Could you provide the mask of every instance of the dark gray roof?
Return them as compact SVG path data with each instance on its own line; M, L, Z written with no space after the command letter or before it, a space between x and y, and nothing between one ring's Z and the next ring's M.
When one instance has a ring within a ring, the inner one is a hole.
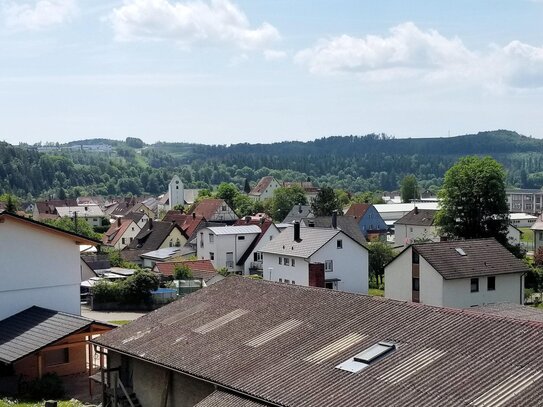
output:
M149 220L146 224L140 231L128 247L130 249L139 249L147 251L151 251L159 249L163 242L167 238L174 228L177 228L184 236L184 233L180 227L175 223L171 222L153 221Z
M472 239L460 241L450 241L415 244L412 247L445 279L451 279L466 278L501 274L524 273L528 271L528 267L492 237L487 239ZM465 255L460 254L459 251L463 251Z
M197 407L259 407L266 406L269 404L265 404L237 395L218 390L213 393L194 406Z
M0 361L6 363L12 363L34 352L69 335L85 328L94 322L90 319L70 314L34 306L0 321Z
M287 215L281 223L292 223L295 221L301 222L300 221L305 218L312 217L311 206L309 205L295 205Z
M421 209L415 208L409 212L397 221L396 220L395 224L400 224L416 226L430 226L434 225L434 218L438 211L437 210Z
M338 235L345 236L343 232L338 229L332 229L309 227L300 227L300 234L301 240L298 241L294 240L294 227L289 227L272 240L267 243L260 251L264 253L284 254L296 257L308 258L312 255L328 242Z
M469 309L474 311L506 317L522 320L543 322L543 309L511 303L497 303L499 304L494 304L472 307Z
M213 285L191 294L93 340L109 349L139 358L217 385L218 389L229 390L282 406L322 407L337 406L498 406L494 403L482 403L482 398L502 389L500 406L538 406L543 398L543 323L523 321L464 310L444 308L323 289L252 280L244 277L228 277ZM334 368L380 341L392 342L398 347L357 374Z
M363 245L367 242L364 236L361 231L356 219L350 216L337 216L337 228L342 231L354 240ZM303 225L308 226L312 223L315 227L322 228L332 228L332 216L320 216L313 218L309 218L303 219Z

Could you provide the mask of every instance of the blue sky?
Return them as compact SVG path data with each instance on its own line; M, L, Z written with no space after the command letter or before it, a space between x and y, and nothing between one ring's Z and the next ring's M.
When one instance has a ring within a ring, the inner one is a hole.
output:
M381 132L400 137L444 136L505 128L543 139L543 0L370 1L240 0L183 1L169 0L0 0L0 139L11 143L61 141L100 137L116 139L139 137L147 142L168 141L217 144L269 142L285 140L307 140L327 136Z

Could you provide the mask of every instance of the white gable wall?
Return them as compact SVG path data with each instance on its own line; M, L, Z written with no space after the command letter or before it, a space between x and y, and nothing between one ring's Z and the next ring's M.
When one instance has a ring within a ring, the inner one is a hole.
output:
M40 230L6 218L5 222L0 224L0 286L0 320L34 305L80 315L80 295L81 269L79 251L79 247L73 240Z
M521 289L524 285L520 274L495 275L495 291L487 291L487 277L479 277L479 291L471 293L471 278L464 279L444 280L444 289L443 306L461 308L466 308L471 306L506 302L518 304L522 304L521 299Z
M280 232L278 228L272 223L253 250L247 259L244 265L243 264L244 270L244 274L249 276L250 272L250 268L251 262L254 262L254 253L259 252L265 245L276 237Z
M397 245L401 244L405 246L414 243L418 239L428 239L435 242L439 242L440 238L438 234L436 226L420 226L400 224L394 224L394 234L395 242Z
M410 247L402 253L391 263L385 268L384 279L385 277L385 297L403 301L412 301L412 248Z
M293 280L296 285L309 286L309 263L304 258L298 257L288 256L288 254L282 255L263 253L263 279L268 281L283 282L287 280L292 284ZM285 258L289 259L289 265L285 267ZM295 265L292 267L292 260L295 259ZM279 264L279 258L281 258L281 264Z
M424 304L439 306L444 306L444 283L445 281L441 275L421 256L419 256L419 301ZM410 282L408 289L411 294L412 292L412 283ZM408 275L412 276L411 271Z

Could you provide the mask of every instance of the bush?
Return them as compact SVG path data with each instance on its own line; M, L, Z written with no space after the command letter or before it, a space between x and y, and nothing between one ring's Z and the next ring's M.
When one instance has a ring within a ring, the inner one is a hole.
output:
M58 399L63 397L65 392L64 385L56 373L48 373L43 375L41 379L37 379L24 383L23 386L25 397L38 400L49 399Z
M90 289L93 296L94 301L98 303L116 302L120 300L122 292L120 283L114 283L107 281L100 281Z
M193 276L192 272L189 267L185 264L180 264L182 265L176 265L174 269L174 279L177 280L188 280L193 278Z
M122 302L132 304L149 303L151 299L151 291L156 290L159 286L159 278L155 273L143 271L138 271L128 278L120 283Z

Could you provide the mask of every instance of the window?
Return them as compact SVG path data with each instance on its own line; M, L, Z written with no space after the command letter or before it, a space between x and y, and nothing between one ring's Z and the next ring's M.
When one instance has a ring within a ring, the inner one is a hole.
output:
M283 282L282 278L279 278L279 282L282 283Z
M279 257L278 260L278 264L281 265L282 263L282 257Z
M288 257L287 259L285 256L284 260L284 264L285 266L289 266L290 265L290 261Z
M332 272L333 270L333 260L325 260L325 272Z
M226 211L227 209L226 205L222 205L221 208L222 211Z
M338 288L338 286L337 281L325 281L325 288L328 289L337 290Z
M272 240L273 238L273 237L271 234L269 237L270 242Z
M245 240L245 236L238 236L237 239L240 240Z
M410 232L412 233L413 232L413 228L411 226L410 228Z
M295 259L292 259L291 264L292 267L296 266L295 265Z
M479 279L477 278L472 278L471 281L471 292L478 292L479 290Z
M487 290L490 291L494 291L495 289L495 276L489 276L487 279Z
M125 244L126 243L126 239L124 237L120 240L122 240L122 244Z
M214 243L214 234L210 233L209 236L209 243Z
M415 291L419 291L420 289L420 279L415 277L413 278L412 279L412 290Z
M295 285L295 281L293 279L292 284Z
M133 241L133 237L130 237L130 243Z
M233 252L226 252L226 267L229 268L233 268L234 266Z
M51 366L69 363L69 348L63 348L61 349L53 350L44 352L45 360L45 366Z
M215 259L214 256L214 252L210 252L209 254L210 258L210 260L214 260Z
M287 284L290 284L290 280L286 279L283 281Z
M203 232L201 233L200 234L200 247L203 248L204 246L204 241L203 234L204 236Z
M337 241L337 249L342 249L343 247L342 241L343 240L339 239Z
M415 251L413 249L412 254L412 263L415 264L419 264L420 261L419 254Z
M134 227L130 228L133 230L131 231L134 231Z

